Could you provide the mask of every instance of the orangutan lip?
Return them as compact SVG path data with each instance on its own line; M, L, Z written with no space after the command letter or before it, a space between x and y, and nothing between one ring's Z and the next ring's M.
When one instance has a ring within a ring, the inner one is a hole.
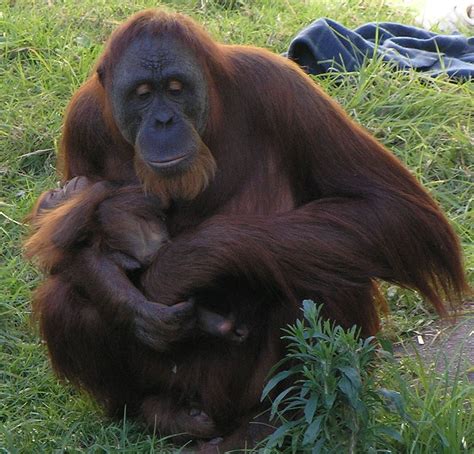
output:
M149 164L153 167L158 168L162 168L171 167L186 159L189 155L188 153L186 154L181 156L177 158L169 159L171 160L152 161L148 161Z

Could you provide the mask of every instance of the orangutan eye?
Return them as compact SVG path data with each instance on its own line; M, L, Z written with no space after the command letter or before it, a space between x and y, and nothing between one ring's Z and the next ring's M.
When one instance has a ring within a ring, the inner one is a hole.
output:
M174 79L170 79L167 86L167 90L172 94L176 95L181 93L183 89L183 85L181 81Z
M136 88L135 93L138 97L142 98L146 98L147 97L151 94L152 90L152 89L151 85L147 83L142 83L144 84L141 84Z

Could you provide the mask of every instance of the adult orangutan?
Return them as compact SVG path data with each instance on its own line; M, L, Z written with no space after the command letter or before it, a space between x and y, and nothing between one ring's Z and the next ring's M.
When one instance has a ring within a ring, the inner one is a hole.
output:
M44 290L37 296L35 305L56 372L88 390L112 412L122 413L123 405L163 433L184 432L205 439L224 436L224 441L203 444L202 451L234 449L260 436L248 422L261 408L259 399L267 372L283 353L279 329L299 316L300 300L308 298L324 304L324 315L347 327L357 324L365 337L379 329L374 281L381 279L417 290L444 314L443 297L456 302L466 288L458 241L440 209L405 167L367 132L350 120L340 107L318 88L294 63L259 48L216 44L194 21L180 15L149 10L135 15L113 34L91 77L75 95L67 111L61 148L63 179L81 176L141 185L168 204L166 224L171 237L136 284L164 317L176 304L190 299L210 301L213 308L229 303L242 323L251 324L248 339L239 345L214 338L190 338L187 326L192 325L193 312L182 313L183 329L170 336L150 321L146 337L138 335L134 311L119 310L107 315L99 310L99 302L87 297L78 308L60 295L65 286L57 285L53 304ZM54 216L55 209L43 216Z

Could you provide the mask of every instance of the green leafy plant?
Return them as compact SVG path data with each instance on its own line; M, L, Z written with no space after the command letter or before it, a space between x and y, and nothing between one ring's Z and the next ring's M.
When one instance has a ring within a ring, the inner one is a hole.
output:
M376 416L380 411L394 412L408 423L410 419L405 410L404 401L399 393L378 387L371 371L376 362L385 361L376 352L376 343L372 337L362 340L356 327L346 330L320 317L321 307L307 299L303 302L304 320L299 320L287 329L284 338L288 343L288 356L273 369L279 371L270 379L263 392L262 399L278 392L272 403L271 417L278 419L281 425L266 441L266 449L278 448L287 452L309 452L313 453L328 452L375 452L379 441L386 442L387 438L397 441L401 441L401 434L394 428L380 423ZM291 386L286 385L288 381L293 382ZM285 390L279 392L283 385Z

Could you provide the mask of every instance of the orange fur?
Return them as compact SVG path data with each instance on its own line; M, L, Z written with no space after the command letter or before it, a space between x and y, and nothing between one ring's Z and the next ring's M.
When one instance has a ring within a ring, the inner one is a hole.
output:
M63 248L55 242L60 227L70 215L72 209L77 208L77 203L81 196L75 196L65 202L60 206L54 209L46 210L39 212L35 209L35 215L30 221L34 232L27 240L24 245L26 257L31 259L35 258L36 262L45 272L49 272L51 268L60 262L64 256ZM72 237L74 232L69 232Z
M300 316L300 300L310 298L323 304L323 314L348 328L356 323L366 337L379 331L379 292L373 283L382 280L419 291L443 315L446 311L443 301L447 299L453 306L469 291L464 274L459 241L441 209L400 161L352 119L292 62L259 48L218 44L197 25L181 15L149 10L133 16L113 34L96 67L110 76L128 45L141 35L169 36L180 41L195 54L207 79L210 103L209 116L198 161L186 174L172 180L157 178L135 155L133 146L125 142L114 122L106 92L95 73L74 96L67 112L60 152L65 180L77 175L136 183L140 179L147 190L171 200L166 224L174 241L163 249L138 282L148 299L170 305L192 296L217 304L229 300L243 319L257 324L247 342L239 348L204 340L184 343L159 354L142 346L128 329L123 331L114 317L101 312L99 300L77 305L58 278L51 282L49 292L39 294L35 308L57 372L88 390L112 412L122 413L123 406L153 423L156 415L166 428L172 422L154 396L164 396L176 402L198 403L215 421L222 434L230 436L219 446L222 450L242 447L251 436L247 423L261 408L258 396L264 384L266 373L284 352L279 329ZM49 265L61 257L55 238L61 214L46 213L29 245Z
M135 156L135 169L138 177L142 183L145 190L155 194L165 201L180 199L185 200L191 200L195 198L207 187L214 177L216 170L216 163L209 149L208 149L203 142L196 158L191 165L184 173L167 178L161 178L157 177L155 172L146 165L137 153Z

